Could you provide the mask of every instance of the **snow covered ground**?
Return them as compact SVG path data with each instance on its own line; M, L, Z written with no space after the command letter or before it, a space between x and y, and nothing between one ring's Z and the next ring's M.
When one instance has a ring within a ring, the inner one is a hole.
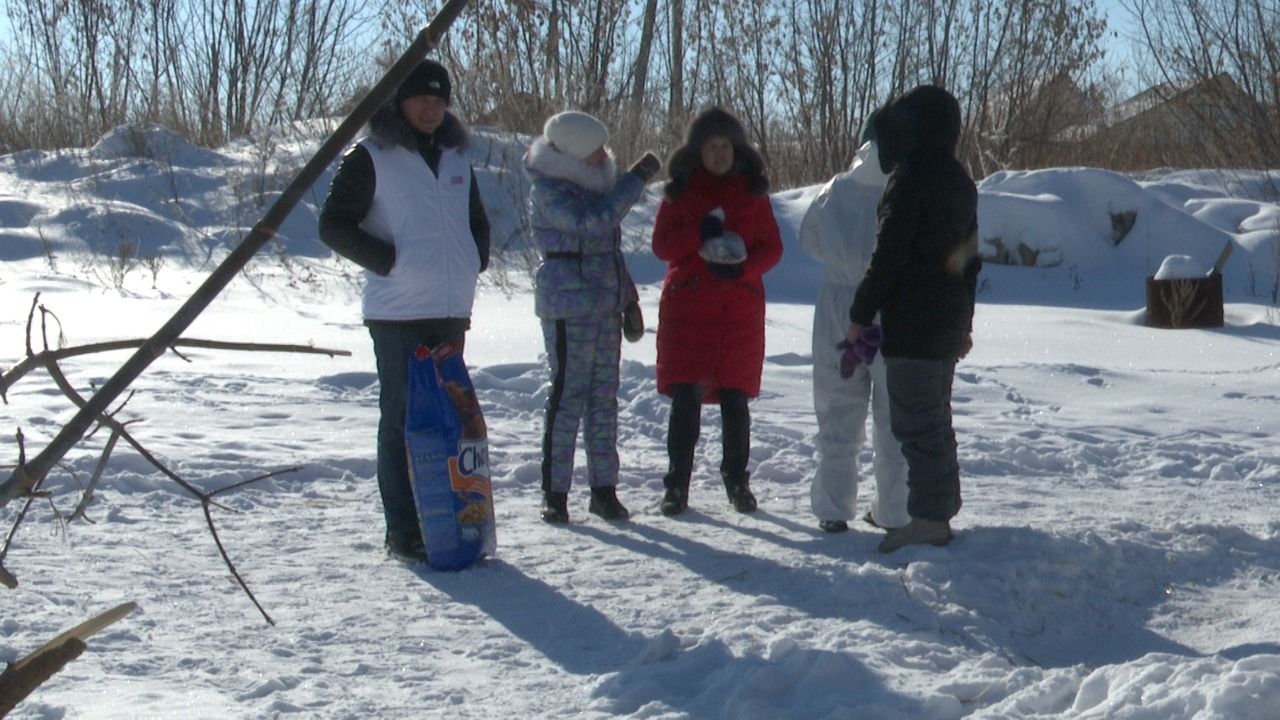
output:
M752 478L762 509L749 517L732 512L719 485L719 411L707 409L688 515L659 515L668 403L654 391L654 334L624 348L621 397L622 498L633 520L613 525L587 513L585 480L577 478L566 528L538 520L541 413L547 383L530 292L519 270L481 291L466 354L489 426L499 547L496 557L461 573L437 573L385 557L373 457L377 389L370 343L359 318L358 273L317 243L314 218L327 176L265 250L185 334L188 338L308 344L351 351L350 358L186 349L155 361L118 417L177 474L211 489L281 468L302 467L230 493L213 512L221 539L275 625L268 625L222 564L198 503L129 449L116 450L85 521L63 524L106 439L100 432L66 457L13 539L3 563L22 584L0 592L0 660L12 662L84 618L131 599L140 609L90 641L88 650L13 711L16 718L215 718L314 717L761 719L928 718L1272 718L1280 701L1280 317L1273 294L1280 261L1279 173L1167 172L1132 178L1087 168L999 174L982 182L981 233L1011 251L1021 243L1047 268L986 265L972 352L959 366L954 402L966 501L951 545L876 554L879 532L861 524L843 536L820 533L807 505L815 426L811 408L810 318L821 270L795 244L795 232L816 186L774 196L788 251L769 281L768 344L763 394L753 405ZM158 132L111 135L93 149L0 156L0 368L23 358L28 309L36 292L66 344L150 336L256 219L297 148L283 141L266 163L260 142L204 151ZM1143 326L1144 282L1173 253L1209 268L1229 238L1237 246L1225 268L1226 328L1162 331ZM2 479L17 460L16 429L34 454L73 413L46 375L36 371L15 384L0 412ZM519 184L509 140L482 135L474 153L501 237L517 233ZM654 322L661 268L645 251L652 200L628 220L647 319ZM70 379L84 393L114 373L126 352L67 360ZM115 283L110 260L127 239L155 263L135 265ZM1138 213L1118 245L1111 215ZM23 506L0 506L0 525L7 533Z

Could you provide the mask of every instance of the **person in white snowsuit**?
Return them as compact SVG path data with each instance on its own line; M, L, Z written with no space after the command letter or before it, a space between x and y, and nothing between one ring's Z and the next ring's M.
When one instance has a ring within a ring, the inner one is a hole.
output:
M865 520L885 530L900 527L911 521L907 511L907 464L891 431L884 359L878 355L870 365L859 364L848 379L840 377L842 351L837 348L848 328L848 311L875 248L877 228L877 207L888 178L878 166L875 139L870 139L858 150L849 170L835 176L818 193L802 221L799 236L802 249L824 265L823 280L815 306L812 338L814 407L818 426L817 440L818 460L811 487L811 506L823 531L844 532L856 512L859 477L857 458L866 440L866 423L869 405L873 416L873 470L877 487Z

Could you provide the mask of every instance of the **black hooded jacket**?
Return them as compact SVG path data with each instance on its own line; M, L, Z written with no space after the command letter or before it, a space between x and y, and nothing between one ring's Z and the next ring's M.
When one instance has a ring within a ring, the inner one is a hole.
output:
M376 186L376 174L372 158L364 147L357 144L346 152L334 176L319 218L319 238L338 254L379 275L387 275L395 264L395 247L359 228L372 204ZM438 173L441 148L464 149L469 143L469 134L465 126L451 113L446 112L444 120L434 134L425 135L414 130L399 111L398 104L391 100L370 118L370 133L381 142L400 145L418 152L434 173ZM479 255L481 272L487 267L490 247L490 226L481 200L473 169L469 205L470 227Z
M933 86L920 86L887 104L873 119L880 162L889 179L878 209L879 226L874 254L856 293L850 313L851 322L867 326L879 312L884 333L884 355L933 360L956 359L964 351L971 328L980 260L977 254L977 193L975 184L955 157L961 126L959 104L946 90Z

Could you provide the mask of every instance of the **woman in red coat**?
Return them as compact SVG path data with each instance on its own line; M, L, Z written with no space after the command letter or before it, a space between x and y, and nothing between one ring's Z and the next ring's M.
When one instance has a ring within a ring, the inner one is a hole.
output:
M748 485L750 426L748 399L759 395L764 352L765 291L761 276L781 260L782 244L768 195L768 181L761 156L748 144L742 124L731 114L716 107L701 112L691 123L684 143L672 156L664 197L656 218L652 239L655 256L668 263L659 309L657 336L657 382L659 392L672 398L668 443L669 464L661 510L665 515L677 515L686 508L702 402L718 402L721 408L723 451L721 474L730 501L740 513L756 510L756 500Z

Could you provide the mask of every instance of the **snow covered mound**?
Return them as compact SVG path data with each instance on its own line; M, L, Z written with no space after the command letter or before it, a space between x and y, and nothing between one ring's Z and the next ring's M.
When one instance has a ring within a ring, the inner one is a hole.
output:
M146 125L123 125L107 132L88 151L89 157L100 160L146 159L159 161L169 165L184 168L219 167L231 165L231 160L214 151L196 147L177 134L162 126L150 124Z

